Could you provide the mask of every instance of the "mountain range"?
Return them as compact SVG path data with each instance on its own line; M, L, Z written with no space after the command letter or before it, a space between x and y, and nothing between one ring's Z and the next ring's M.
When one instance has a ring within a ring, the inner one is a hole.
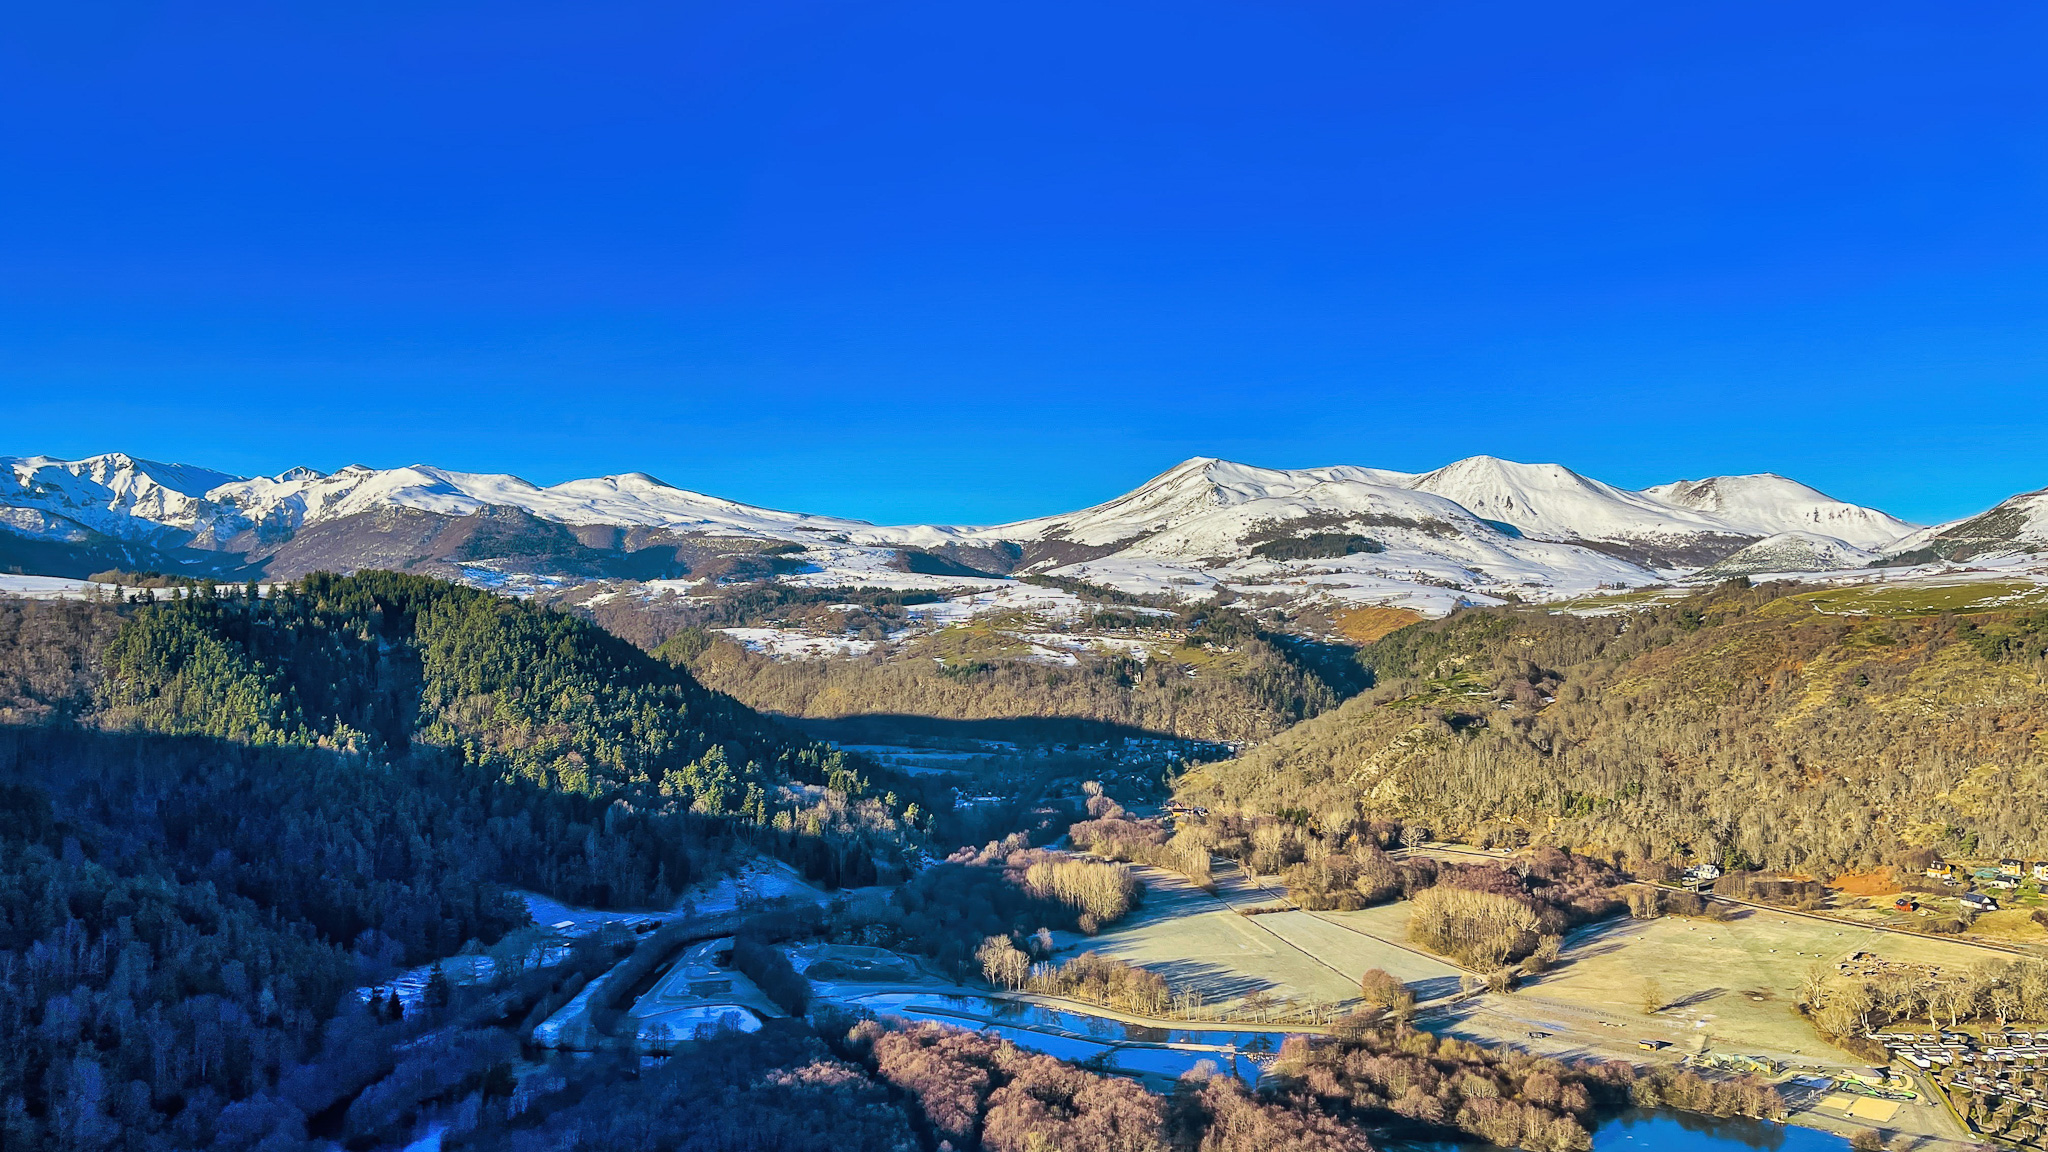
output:
M954 586L1035 573L1185 600L1226 588L1243 595L1403 605L1433 616L1459 604L1554 598L1689 579L2031 557L2048 551L2048 491L2017 496L1980 515L1925 529L1772 474L1712 477L1628 491L1554 464L1524 464L1479 455L1421 474L1346 465L1281 471L1203 457L1186 461L1112 501L1078 511L998 526L876 525L849 519L770 510L673 487L641 472L537 486L511 475L457 472L423 465L381 470L355 464L330 474L299 467L272 477L244 477L113 453L71 461L39 456L0 458L0 570L78 578L105 569L281 580L317 570L410 569L484 584L780 580L815 585Z

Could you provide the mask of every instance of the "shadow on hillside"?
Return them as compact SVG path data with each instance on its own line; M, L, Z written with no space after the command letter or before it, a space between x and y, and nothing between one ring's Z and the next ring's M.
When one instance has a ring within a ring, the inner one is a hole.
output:
M1034 747L1057 744L1074 745L1118 744L1135 741L1184 743L1176 736L1135 726L1075 717L1016 717L964 720L908 714L873 713L830 719L813 719L781 716L777 718L812 737L840 744L874 744L905 745L967 751L1005 751L985 747L990 743Z

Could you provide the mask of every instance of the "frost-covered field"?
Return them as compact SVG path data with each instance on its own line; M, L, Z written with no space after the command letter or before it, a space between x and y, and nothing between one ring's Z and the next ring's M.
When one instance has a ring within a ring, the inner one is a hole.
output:
M0 574L0 595L38 599L88 599L104 595L104 586L81 580L53 577Z

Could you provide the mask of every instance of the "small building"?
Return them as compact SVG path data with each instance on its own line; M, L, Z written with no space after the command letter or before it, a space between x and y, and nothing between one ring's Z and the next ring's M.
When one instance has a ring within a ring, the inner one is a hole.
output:
M1722 874L1722 870L1719 865L1712 863L1701 863L1685 869L1682 876L1685 881L1693 883L1710 883L1720 878Z
M1984 883L1988 887L2004 890L2016 890L2019 886L2019 880L2005 875L1986 879Z
M2000 875L2016 879L2024 876L2026 872L2026 865L2024 861L2018 859L2006 858L1999 862L1998 871Z
M1983 912L1995 911L1998 907L1996 900L1989 896L1981 893L1972 892L1962 894L1958 899L1963 906L1974 911Z
M2032 865L2031 871L2033 876L2036 880L2044 883L2048 883L2048 862L2037 862Z

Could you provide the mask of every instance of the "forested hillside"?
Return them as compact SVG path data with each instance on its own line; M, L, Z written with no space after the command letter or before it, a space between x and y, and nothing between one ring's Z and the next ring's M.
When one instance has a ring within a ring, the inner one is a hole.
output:
M345 579L316 577L259 600L238 589L143 605L0 603L0 908L0 1144L9 1147L233 1147L301 1138L316 1115L391 1069L398 1032L382 1040L343 993L393 970L493 942L530 919L511 887L531 887L575 904L658 906L739 849L778 852L824 882L872 882L911 841L903 797L868 795L873 782L837 751L801 740L588 623L429 579L373 573Z
M1101 599L1086 618L1065 624L1078 635L1113 635L1121 648L1098 645L1060 661L1047 660L1024 638L1051 625L998 616L955 625L859 656L830 659L776 659L750 650L712 629L733 624L788 626L879 635L902 626L903 604L868 603L854 613L839 605L794 603L759 595L723 598L668 611L612 606L595 617L686 668L705 684L762 711L813 720L893 713L963 721L1024 718L1088 720L1198 741L1250 743L1334 707L1368 682L1347 648L1304 641L1237 607L1208 606L1167 611Z
M1540 840L1612 854L1649 871L1690 854L1727 865L1832 869L1892 860L1915 845L1966 855L2048 855L2048 810L2039 801L2048 782L2048 616L2023 589L1923 587L1819 592L1736 582L1679 600L1635 599L1581 614L1520 608L1471 610L1389 634L1361 652L1380 680L1371 691L1233 761L1196 768L1178 783L1183 798L1213 806L1341 824L1361 815L1394 817L1486 844Z

